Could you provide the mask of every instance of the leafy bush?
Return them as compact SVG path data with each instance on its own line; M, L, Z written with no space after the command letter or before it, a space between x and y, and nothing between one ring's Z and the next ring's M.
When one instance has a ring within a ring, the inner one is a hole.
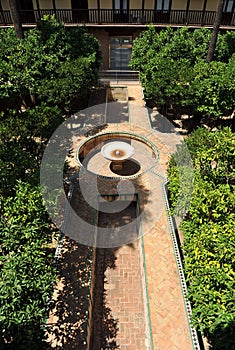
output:
M56 128L64 121L65 113L69 112L74 96L84 100L90 89L97 81L97 72L100 62L100 54L98 41L83 28L68 30L62 24L57 22L52 17L42 19L37 28L28 31L22 40L17 39L12 29L0 31L0 100L4 105L0 113L0 165L2 170L0 178L0 200L1 208L0 231L0 348L12 350L19 349L27 349L40 350L48 348L45 341L45 324L49 311L47 303L51 295L56 272L52 264L54 251L51 247L52 237L57 233L49 220L43 204L39 188L39 168L45 145ZM11 109L7 106L9 101L14 105Z
M175 110L184 108L187 114L221 117L221 116L231 114L234 108L235 88L233 83L235 78L235 65L234 58L235 46L233 42L235 36L234 33L228 32L219 36L215 54L215 60L210 63L205 62L206 57L211 35L210 30L204 28L191 31L186 27L175 30L171 28L167 28L157 33L154 27L151 27L142 33L139 38L135 39L130 66L134 69L140 71L140 78L145 91L145 98L154 101L156 105L161 106L166 105L174 108Z
M197 129L186 141L189 150L194 164L195 170L194 188L189 210L186 217L182 222L180 227L184 235L183 250L185 260L184 264L188 285L188 296L192 303L192 321L195 327L208 337L214 349L234 349L235 339L234 325L235 321L235 240L235 136L228 127L217 132L212 132L202 129ZM168 172L170 181L169 185L172 204L176 207L177 198L180 194L180 179L174 156L169 164ZM180 148L178 152L182 155Z
M0 243L0 282L1 286L0 291L0 345L6 343L13 349L27 349L30 345L34 349L40 349L42 345L43 339L39 340L42 335L43 326L48 313L47 300L51 295L53 286L52 283L55 277L55 270L52 264L53 254L53 250L48 248L55 230L50 223L45 209L43 205L39 188L35 187L33 188L28 184L19 181L15 188L16 196L1 199Z

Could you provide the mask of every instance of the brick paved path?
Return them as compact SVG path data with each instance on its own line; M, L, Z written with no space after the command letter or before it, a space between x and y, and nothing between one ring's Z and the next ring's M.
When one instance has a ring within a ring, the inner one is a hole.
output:
M125 124L119 126L120 129L132 131L146 135L151 134L149 139L157 145L160 152L159 163L148 176L148 180L142 179L149 190L150 206L146 211L148 215L142 223L142 228L145 235L143 239L145 260L143 260L139 239L130 244L120 247L111 251L106 249L100 250L100 259L97 264L103 259L105 263L105 268L101 274L102 278L103 287L96 289L94 300L98 303L94 308L98 315L106 315L105 327L111 327L108 344L106 339L106 345L102 344L103 322L100 330L94 316L94 330L98 339L92 350L118 349L123 350L199 350L199 348L193 347L178 272L169 230L167 217L164 207L161 186L162 177L166 176L167 161L175 146L174 134L170 134L151 131L142 99L141 87L132 85L127 87L130 99L129 110L131 122L137 126ZM146 281L143 273L145 263ZM148 310L149 308L150 324L148 320ZM80 138L74 143L76 149L76 142L80 142ZM107 255L110 256L106 265ZM147 286L147 295L144 291ZM101 313L99 307L103 308Z
M146 262L146 271L148 283L148 290L150 314L153 342L154 350L188 350L193 349L188 322L185 309L174 253L172 245L167 217L165 210L163 210L151 230L147 229L144 238L144 247ZM175 150L175 145L180 138L171 133L170 134L158 132L154 135L165 145L165 149L161 149L160 156L161 175L166 176L166 169L169 154ZM141 112L141 108L135 107L129 111L135 113L131 118L132 122L136 122L137 125L150 128L146 116L146 111ZM140 96L140 86L133 87L129 90L131 94ZM162 198L162 191L159 186L158 193L160 198ZM155 185L161 181L155 177ZM160 200L155 197L155 201Z
M145 309L143 293L143 284L141 270L140 249L141 248L139 239L134 241L134 242L128 245L122 246L114 250L115 258L115 265L108 266L104 274L106 302L106 306L112 310L112 315L114 319L118 320L117 324L118 330L116 336L116 343L119 348L123 350L141 350L146 349L145 341L146 339ZM106 222L107 218L109 219L109 225L114 229L115 223L119 226L123 220L126 224L136 218L136 203L131 203L123 212L106 215L107 213L100 215L100 221ZM130 232L137 237L137 232Z
M118 319L118 324L119 330L117 336L117 343L122 350L141 350L146 349L145 340L146 327L145 320L145 313L144 306L142 277L140 271L141 271L140 250L139 241L135 241L132 245L128 245L121 247L116 253L116 269L110 269L106 272L107 286L107 304L112 310L114 317Z

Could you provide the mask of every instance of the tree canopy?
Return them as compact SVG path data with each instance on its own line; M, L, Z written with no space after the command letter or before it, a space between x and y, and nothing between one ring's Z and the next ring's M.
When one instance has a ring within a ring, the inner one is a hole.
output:
M98 41L83 28L78 27L67 30L62 23L57 22L52 18L44 18L39 23L37 27L25 33L24 39L15 38L14 29L0 30L0 67L1 71L0 100L7 98L18 97L20 104L25 97L34 95L34 99L33 104L39 104L43 102L50 106L58 106L69 109L72 99L78 96L81 98L86 96L89 90L97 82L97 70L99 66L101 58L99 48Z
M235 78L235 48L234 44L235 32L228 32L224 34L219 34L214 55L214 59L211 63L206 62L206 58L211 36L210 30L203 28L191 31L186 27L175 30L170 27L162 30L157 34L155 27L150 27L145 31L134 42L131 64L132 68L139 71L142 84L144 88L145 96L147 100L153 100L157 106L169 106L176 110L180 109L192 115L211 116L221 117L225 115L230 115L234 109L235 88L233 83Z
M47 213L43 205L40 191L38 187L33 187L26 183L18 181L15 187L15 197L1 198L0 242L0 282L1 286L0 291L0 347L3 348L4 344L8 344L8 349L26 349L30 347L33 349L43 349L43 335L44 323L48 313L48 300L53 290L53 283L56 271L53 265L53 251L50 247L52 236L56 231L54 227L49 224Z
M83 104L91 88L97 82L97 72L100 62L100 53L98 41L83 28L66 29L62 23L58 23L53 17L46 17L39 22L37 27L26 31L23 39L17 38L13 29L0 29L0 135L0 165L2 170L0 177L0 201L1 207L0 216L0 348L12 350L19 349L28 349L41 350L47 348L45 340L45 323L48 316L49 306L48 302L52 295L56 271L53 265L53 257L55 250L54 239L58 234L57 230L53 225L44 207L39 185L39 176L40 164L45 146L53 132L65 119L73 111L74 99Z

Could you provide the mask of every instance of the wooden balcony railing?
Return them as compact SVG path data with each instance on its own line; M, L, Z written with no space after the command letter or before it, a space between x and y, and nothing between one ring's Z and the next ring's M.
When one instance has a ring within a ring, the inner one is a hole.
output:
M87 10L77 9L44 9L42 10L28 10L20 11L20 14L23 25L35 25L37 21L45 15L55 15L56 18L66 24L89 24L93 25L112 24L121 24L140 25L146 24L173 25L177 25L181 26L185 25L194 26L212 26L214 22L216 13L215 11L196 11L177 10L165 11L143 10L138 9L126 10L93 9ZM0 11L0 26L13 26L10 11ZM235 13L223 13L222 26L235 26Z

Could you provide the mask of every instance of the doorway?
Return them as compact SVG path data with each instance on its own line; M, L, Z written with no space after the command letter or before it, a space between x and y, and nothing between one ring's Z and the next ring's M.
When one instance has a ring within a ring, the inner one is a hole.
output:
M155 15L154 17L155 23L169 23L170 15L171 4L171 0L156 0L155 3Z
M121 37L111 37L110 40L110 52L109 69L112 70L130 70L129 63L131 58L132 48L132 37L128 36L125 36Z
M32 0L31 1L25 0L20 0L19 3L20 16L21 20L22 23L33 24L35 23L35 18L33 4Z
M76 23L83 23L83 22L87 23L89 18L88 9L88 1L86 0L71 0L72 12L73 22Z
M113 0L113 4L114 14L113 19L114 23L128 23L129 11L129 1L127 0Z

